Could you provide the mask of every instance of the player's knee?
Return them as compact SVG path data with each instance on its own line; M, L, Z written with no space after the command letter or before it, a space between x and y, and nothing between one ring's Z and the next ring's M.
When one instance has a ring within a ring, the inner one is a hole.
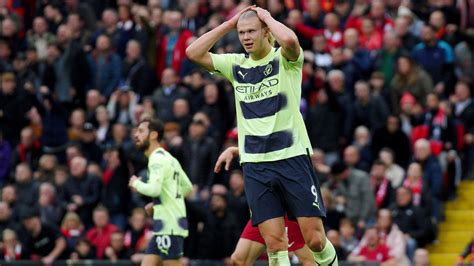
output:
M306 244L307 244L309 248L313 251L318 252L322 251L324 249L325 241L326 238L324 234L321 233L316 231L317 232L312 232L311 236L308 239Z
M287 243L285 235L281 235L276 233L270 233L270 234L264 237L266 244L268 252L275 252L280 251L287 250Z
M238 266L242 266L245 265L245 258L240 254L235 252L231 255L231 259L232 265Z

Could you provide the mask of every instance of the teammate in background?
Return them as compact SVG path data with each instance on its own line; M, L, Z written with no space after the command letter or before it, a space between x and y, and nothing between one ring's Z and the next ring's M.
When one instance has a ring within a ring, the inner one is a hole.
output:
M261 255L266 249L265 242L260 233L257 227L252 227L250 220L245 227L242 233L235 249L231 257L233 265L240 266L251 266ZM310 249L305 244L304 240L297 222L289 220L285 217L285 227L288 239L288 252L294 252L298 258L300 265L307 266L316 266ZM217 173L221 171L221 167L224 162L226 164L225 169L228 170L230 163L233 159L233 157L238 155L238 147L228 147L221 155L216 162L214 170Z
M296 217L307 246L312 250L315 262L321 265L338 265L335 249L326 237L321 217L325 217L325 209L321 200L321 194L309 156L312 149L300 110L303 53L295 33L283 24L275 20L266 9L251 6L241 11L229 20L203 35L191 44L186 51L188 58L210 71L222 76L231 82L235 90L236 110L239 144L239 152L245 180L245 190L252 216L252 225L257 225L266 243L270 265L290 265L288 254L288 246L285 230L284 216ZM239 39L248 55L242 54L213 54L209 52L215 43L236 27ZM273 48L274 37L281 47Z
M140 123L134 136L135 144L137 148L143 151L148 158L147 179L135 176L132 176L129 182L130 187L140 193L153 199L153 237L150 241L144 258L141 265L160 265L169 266L180 265L180 259L183 255L183 246L184 238L188 236L186 212L184 198L192 188L192 184L177 160L159 145L164 133L164 127L161 121L157 120L143 120Z

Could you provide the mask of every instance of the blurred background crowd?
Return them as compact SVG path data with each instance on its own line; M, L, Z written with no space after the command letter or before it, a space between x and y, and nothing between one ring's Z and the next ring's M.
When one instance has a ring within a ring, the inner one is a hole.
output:
M142 208L149 200L129 191L127 184L131 174L145 176L147 159L133 144L134 128L143 117L156 117L165 122L164 146L179 160L194 185L193 193L187 200L190 234L185 243L185 258L227 264L241 232L249 218L242 173L236 159L230 172L215 174L212 170L219 153L227 147L237 145L233 91L229 83L200 69L186 58L185 49L198 36L218 26L251 2L229 0L100 0L0 0L0 258L7 260L33 259L48 264L55 260L72 259L129 260L140 262L150 236L150 220ZM436 240L438 223L444 219L443 203L456 198L456 188L462 179L474 178L474 102L473 98L474 58L474 3L465 0L258 0L254 3L267 9L277 19L295 31L304 50L304 58L301 109L314 150L312 160L322 188L323 199L328 211L326 222L328 237L337 249L340 261L372 261L408 265L413 259L424 260L428 254L422 248ZM217 53L243 52L235 31L219 41L212 50Z

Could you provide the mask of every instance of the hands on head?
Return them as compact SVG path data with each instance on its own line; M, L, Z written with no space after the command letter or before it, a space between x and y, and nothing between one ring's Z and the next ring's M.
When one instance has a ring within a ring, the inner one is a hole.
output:
M263 21L269 17L271 17L271 14L265 9L258 7L255 5L250 5L252 6L248 6L240 11L236 14L229 20L228 21L232 27L236 27L239 19L242 14L250 10L252 10L256 12L259 19Z

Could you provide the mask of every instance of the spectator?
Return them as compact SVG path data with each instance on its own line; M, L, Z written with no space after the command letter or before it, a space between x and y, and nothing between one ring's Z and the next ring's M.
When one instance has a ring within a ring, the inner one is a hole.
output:
M54 175L53 184L55 187L58 200L59 199L64 199L64 196L65 184L68 179L68 168L67 168L63 166L58 166L54 171Z
M474 176L474 168L469 166L474 165L474 100L472 100L470 90L468 84L463 82L457 82L455 89L455 93L452 97L452 101L454 102L454 116L457 121L456 127L458 132L461 131L465 134L458 134L458 147L462 147L461 142L464 146L464 150L465 154L464 165L465 167L464 172L464 176Z
M394 77L390 83L391 91L391 102L392 106L396 112L400 112L399 106L399 102L404 92L407 92L414 96L418 103L423 103L425 99L427 94L433 91L433 83L430 76L421 68L417 66L411 58L407 56L400 56L397 61L397 68Z
M383 1L378 0L372 2L369 7L369 13L367 17L374 21L375 28L380 34L384 34L384 32L391 30L393 27L393 22L386 13L385 5ZM359 32L361 31L363 19L365 18L361 13L357 14L356 12L355 16L349 16L346 26L348 28L356 28Z
M13 219L12 218L12 211L9 206L7 202L3 201L0 201L0 235L3 235L3 232L8 229L14 229L12 230L16 231L19 229L17 225ZM3 240L2 242L1 240L2 244L4 244Z
M370 168L370 162L364 161L361 160L360 151L355 145L349 145L351 146L347 146L344 150L343 158L348 167L355 169L365 175L369 172Z
M138 98L136 94L132 91L130 87L125 85L113 92L109 100L107 107L110 117L112 122L117 123L121 123L127 125L134 125L137 123L136 118L134 114L135 109L138 102Z
M435 86L434 91L440 95L448 95L451 91L453 85L453 73L454 53L452 47L444 41L436 39L436 29L431 25L425 25L422 29L421 36L422 42L415 46L413 52L413 59L423 67L430 76Z
M375 199L375 203L378 209L382 208L386 208L390 205L394 198L394 190L389 180L385 176L386 169L385 165L382 161L376 160L373 165L370 173L371 177L371 183Z
M342 33L339 28L340 22L339 17L333 13L329 13L324 16L324 29L316 29L305 25L301 23L296 25L295 29L297 33L301 34L304 38L311 39L317 35L324 35L327 39L329 51L335 48L339 48L343 46L343 38Z
M175 153L183 168L193 184L198 186L199 190L208 190L213 182L214 177L213 164L217 159L218 151L217 147L214 141L206 135L210 122L208 117L204 113L200 112L194 115L192 122L189 128L189 136L185 139L180 147L176 149Z
M343 219L340 223L339 232L340 230L341 234L340 239L342 248L346 251L347 254L351 252L357 247L359 242L355 236L355 229L352 223L349 219Z
M132 253L133 252L126 247L125 248L124 241L124 235L122 232L118 231L113 233L110 236L110 246L108 246L105 250L105 257L109 259L111 262L115 262L118 260L130 260Z
M62 25L58 28L57 39L57 43L48 46L48 59L47 59L52 66L54 84L45 84L50 88L54 88L55 93L58 93L58 102L74 102L80 105L84 104L85 90L87 84L88 78L84 78L84 74L91 76L87 58L79 44L73 40L73 30L66 25ZM69 63L74 61L74 64Z
M345 217L344 210L344 205L336 201L336 199L332 196L331 192L328 188L324 187L321 190L321 195L324 205L326 209L326 216L325 227L326 231L333 230L339 230L342 221Z
M134 148L133 144L130 138L130 135L128 127L125 124L121 123L115 123L112 127L112 131L111 138L106 144L107 147L114 147L121 148L124 152L126 154L129 156L129 152Z
M249 214L247 201L245 196L244 185L244 178L243 173L239 170L234 170L231 174L229 180L229 184L230 190L228 196L228 203L229 211L233 212L239 223L239 231L242 231L249 220L250 217Z
M61 220L62 215L63 217L63 207L59 201L56 196L56 192L54 186L48 182L43 182L39 187L39 197L38 202L40 210L40 216L43 223L57 225Z
M390 256L388 247L380 241L376 228L370 228L365 231L364 237L367 241L359 247L360 248L355 250L349 255L348 260L351 262L377 262L382 264L380 265L394 265L394 259Z
M358 229L363 230L366 226L367 223L371 223L374 221L376 208L373 194L370 188L370 183L369 178L366 173L360 171L349 167L344 163L338 162L331 166L331 175L334 177L333 184L328 185L336 196L341 196L345 197L347 201L347 205L345 208L345 215L355 224L357 224Z
M129 85L133 90L141 99L152 94L152 90L155 86L155 81L154 74L147 62L142 56L142 48L139 42L135 40L131 40L127 43L126 56L123 61L122 68L122 76L125 81L125 84Z
M109 115L107 110L105 106L101 105L96 108L95 113L95 119L97 122L97 138L96 142L101 146L103 147L107 141L111 138L111 124Z
M180 72L181 63L185 57L185 50L187 46L187 39L191 37L192 33L188 30L182 27L182 12L175 10L177 11L169 11L167 18L167 25L169 29L168 33L163 36L160 43L158 43L157 62L157 66L156 73L159 79L161 79L161 75L164 69L168 68L172 68L176 73Z
M94 30L96 26L96 19L94 15L95 14L89 3L79 2L79 0L69 0L65 2L65 10L69 13L78 13L80 17L84 19L85 25L86 28L90 30Z
M192 1L188 1L184 8L183 17L182 23L186 29L190 30L191 32L196 33L198 29L205 25L206 21L203 16L200 16L199 11L199 1L195 0L190 0Z
M338 259L339 260L343 261L347 259L348 252L341 246L340 235L338 231L336 230L329 230L326 235L327 235L328 240L332 243L336 251L336 252Z
M474 69L470 60L472 60L474 53L473 45L474 37L474 31L468 30L465 35L463 41L459 43L454 47L455 57L455 74L459 81L470 83L472 84L473 80L474 73Z
M60 229L62 234L66 240L67 244L68 253L72 253L82 236L84 232L84 228L79 216L74 212L67 212L62 220Z
M100 181L97 177L88 175L86 172L87 162L85 158L79 156L72 159L70 167L70 176L64 185L64 201L67 202L67 210L77 212L81 218L81 221L85 224L86 228L92 224L91 222L92 210L98 203L100 195Z
M384 148L388 148L392 150L394 154L394 162L402 167L407 167L411 157L411 151L410 144L409 140L407 136L401 129L400 120L397 116L392 115L387 118L385 127L383 127L375 131L373 135L372 142L373 154L378 154Z
M26 232L22 232L21 237L25 239L22 241L26 248L31 254L31 259L36 260L41 260L41 262L48 265L53 263L56 260L63 258L63 254L66 248L66 241L61 235L59 231L50 225L41 222L38 211L34 209L25 210L21 216L22 223Z
M15 74L8 72L2 74L1 78L0 101L0 128L3 132L4 139L10 142L13 147L18 143L21 129L26 125L25 117L26 113L25 107L22 103L22 97L20 91L17 91L15 83Z
M441 197L442 179L442 173L440 164L437 158L431 153L431 149L429 141L425 139L420 139L415 142L414 155L414 160L419 163L422 167L423 173L423 181L427 183L431 194L432 206L433 210L432 214L435 218L439 220L441 216L440 209L440 205L439 201Z
M409 31L410 23L410 18L409 18L402 16L398 16L395 21L395 27L394 29L397 35L399 36L400 40L400 44L403 50L406 51L412 51L415 46L415 45L419 43L419 38L411 32Z
M126 4L118 3L117 9L118 13L118 18L119 20L117 24L117 29L121 30L122 40L117 47L117 52L122 59L126 55L126 47L129 40L136 34L136 29L135 31L136 26L131 13L131 4Z
M406 254L406 242L404 234L400 230L397 225L393 223L391 213L388 209L380 209L378 212L376 225L380 238L381 242L386 244L389 249L389 254L395 261L395 265L406 266L411 265Z
M96 252L94 248L88 240L84 238L80 238L77 242L75 246L74 252L71 254L70 258L72 261L85 260L89 260L96 259Z
M353 106L352 112L350 113L353 117L353 126L354 128L361 125L368 127L372 131L381 128L384 124L389 114L389 109L385 102L379 96L375 96L371 95L370 88L368 83L364 81L358 81L355 85L355 92L356 100Z
M337 157L329 159L323 151L319 149L315 148L314 150L313 148L313 154L311 157L312 163L314 167L315 171L316 174L320 183L321 184L325 183L328 180L330 172L330 166L328 166L332 164L339 159Z
M106 35L101 35L97 38L96 47L87 57L91 71L91 74L89 88L94 88L99 90L101 94L106 97L110 97L115 88L118 86L120 78L120 71L121 61L117 54L112 49L110 38Z
M41 155L41 143L36 137L31 127L27 127L23 129L22 128L21 133L20 142L15 149L13 156L13 165L15 166L21 163L25 163L34 170L38 167L38 162Z
M375 30L375 26L373 21L369 18L362 18L361 25L361 33L359 37L359 44L361 48L364 48L370 51L377 50L382 48L382 34L378 31Z
M11 214L10 219L13 221L17 222L19 221L20 207L17 203L17 195L16 190L14 185L10 185L6 184L2 189L1 197L1 201L6 203L9 207L11 211Z
M204 88L206 84L206 80L204 78L204 73L200 70L196 70L191 73L189 78L187 80L183 80L186 85L189 89L188 91L189 93L187 97L190 103L191 109L191 113L193 114L200 110L205 103Z
M39 182L53 182L54 176L54 171L58 165L58 162L56 156L49 154L44 154L40 157L39 162L39 166L38 170L34 173L34 179L38 181Z
M363 80L367 79L371 70L373 62L373 56L369 50L359 44L359 34L356 29L349 28L344 31L344 49L343 53L346 58L354 68L354 80Z
M147 247L147 243L152 233L148 224L147 223L147 219L145 211L143 208L136 208L131 211L131 216L129 219L128 228L125 232L124 244L126 248L135 252L140 253L144 253Z
M209 130L209 134L215 141L219 146L223 143L224 136L223 132L227 132L233 124L234 118L230 113L230 108L227 95L225 90L220 86L214 83L210 83L205 85L204 90L204 99L205 103L201 110L210 118L211 126Z
M84 110L80 109L76 109L71 113L69 121L70 122L70 126L68 130L68 139L71 141L79 141L83 133L84 125L86 123L86 119Z
M85 28L85 22L81 16L77 13L73 13L68 14L66 25L71 29L72 33L72 37L75 42L80 45L80 46L85 48L85 50L89 50L90 48L85 46L90 44L91 38L91 32L89 29Z
M96 259L103 259L105 255L106 248L110 245L111 240L111 236L113 233L119 231L117 227L109 222L109 217L108 210L104 207L100 206L95 208L93 212L94 220L94 227L88 230L86 234L86 238L92 245L96 250Z
M39 105L36 105L41 116L42 126L42 131L41 142L45 152L54 153L61 159L61 162L64 161L61 150L68 140L67 129L67 116L66 111L58 102L54 100L54 97L49 88L45 86L41 86L39 89L41 101Z
M108 36L111 41L111 47L117 48L120 51L125 51L126 41L125 42L124 32L118 28L118 15L116 10L112 9L107 9L102 12L101 20L102 24L96 31L93 35L93 39L92 43L95 43L100 35L104 35Z
M416 249L413 261L415 266L428 266L430 265L429 260L429 254L427 250L425 249L420 248Z
M35 205L38 201L39 195L39 186L37 182L32 179L32 169L25 163L21 163L16 166L15 172L15 188L17 195L17 204L22 205L18 207L25 208L25 209L30 208Z
M93 124L88 122L84 124L83 130L81 136L80 146L83 153L87 160L97 163L101 163L102 161L102 150L98 144L96 142L96 130Z
M175 71L171 68L166 68L163 72L161 82L161 87L154 92L152 97L156 112L157 117L164 122L172 121L172 116L171 112L174 101L180 98L186 98L187 92L184 88L177 85L178 79Z
M441 106L439 96L433 93L428 94L426 99L427 107L427 111L424 115L424 123L428 129L428 135L425 137L433 143L435 142L442 147L439 149L448 151L452 149L457 146L456 131L453 121L449 115L447 110Z
M378 70L382 72L384 76L384 80L385 84L389 84L393 78L396 70L396 64L401 52L400 48L401 44L400 38L394 31L389 31L384 34L383 39L383 48L377 55L375 64Z
M63 22L64 18L59 7L59 5L52 4L48 4L43 8L44 18L45 18L48 25L48 27L49 31L55 34L60 24Z
M29 260L29 255L28 250L26 250L22 244L18 241L16 231L9 229L5 229L2 234L2 241L4 244L1 249L3 250L0 254L0 259L8 262L22 260Z
M98 90L94 89L92 89L87 92L86 99L86 121L95 124L97 123L97 120L95 116L96 111L103 101L103 97Z
M423 211L417 207L413 206L411 190L404 187L399 187L396 192L396 202L390 209L393 217L393 221L405 235L405 239L407 243L407 254L410 260L413 258L416 247L423 247L431 241L433 236L432 231L433 231L433 227L430 221L426 217Z
M325 152L326 156L329 161L335 161L335 157L337 160L340 141L343 136L343 129L344 116L342 113L343 109L337 100L334 94L333 94L327 89L320 89L317 94L317 102L310 110L306 123L309 137L313 147L318 148Z
M47 48L48 44L55 41L55 37L52 33L48 31L48 25L46 19L43 17L36 17L33 22L33 26L32 31L28 33L27 42L29 47L35 47L37 51L39 60L44 60L47 56Z
M370 132L368 128L364 126L359 126L355 129L354 136L354 140L353 145L359 150L360 158L360 165L372 165L373 160L374 162L374 157L372 153Z
M413 205L419 207L425 211L426 217L430 217L432 211L431 200L431 194L425 180L423 180L423 172L420 163L411 163L408 168L407 175L402 185L402 186L407 188L411 190L412 194L413 201Z
M200 220L205 224L200 235L200 239L198 249L198 256L200 259L215 260L223 260L230 257L239 237L238 224L236 221L235 216L228 210L227 200L225 195L217 194L212 194L210 201L210 206L209 210L196 209Z
M184 98L179 98L174 101L172 109L173 117L174 122L177 123L180 129L180 134L184 136L187 132L186 131L191 123L192 119L192 116L190 112L190 105L188 100Z
M391 182L392 188L396 189L397 188L401 185L403 180L405 177L405 170L400 166L394 162L395 153L390 149L388 148L383 148L379 153L379 158L385 165L386 169L385 173L385 177Z
M129 166L124 153L120 148L112 148L107 150L104 156L106 164L102 178L102 192L100 201L109 212L111 222L123 231L126 225L126 218L128 214L128 207L130 199L130 191L128 187L128 180L130 176Z

